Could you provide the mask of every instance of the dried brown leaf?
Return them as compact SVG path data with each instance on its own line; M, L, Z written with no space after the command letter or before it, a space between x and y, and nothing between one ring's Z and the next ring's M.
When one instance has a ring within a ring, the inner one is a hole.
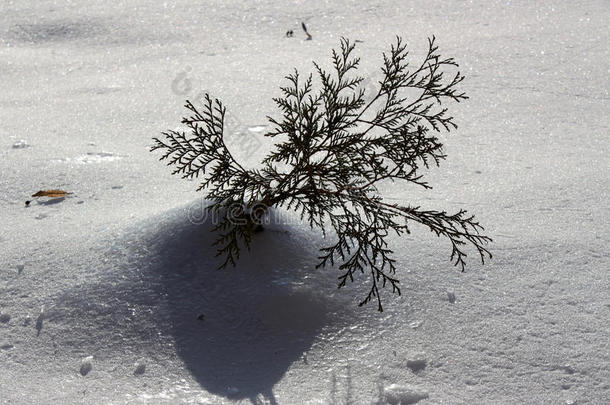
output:
M73 193L71 193L61 190L57 189L54 189L50 190L41 190L31 196L34 197L43 197L58 198L65 197Z

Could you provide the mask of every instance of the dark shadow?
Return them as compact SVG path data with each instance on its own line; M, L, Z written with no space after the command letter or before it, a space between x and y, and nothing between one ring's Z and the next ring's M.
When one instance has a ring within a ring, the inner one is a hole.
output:
M353 384L351 372L351 367L348 362L347 367L346 388L346 399L345 404L350 404L354 403L353 392Z
M73 335L92 337L89 342L63 342L81 347L124 347L128 345L152 348L161 335L168 337L186 367L205 390L232 399L250 399L254 405L260 402L260 396L274 404L273 387L295 361L300 361L318 334L338 314L330 315L343 304L335 301L336 284L334 274L329 271L314 275L324 280L307 280L314 271L317 249L314 239L299 228L286 225L270 225L256 236L250 252L244 252L237 267L221 271L216 270L219 261L212 246L215 236L210 232L212 223L193 224L189 222L185 210L177 210L139 226L110 250L119 266L104 270L108 274L101 284L82 286L54 299L49 314L49 321L59 323L74 322L70 326ZM78 327L96 330L74 333Z
M303 256L301 241L292 241L290 234L270 228L256 236L251 253L241 258L239 267L222 271L214 270L219 261L213 259L214 251L210 246L212 241L208 224L187 226L177 235L157 246L164 252L163 261L156 263L151 272L157 272L163 280L177 351L191 372L207 391L232 398L251 398L254 402L260 393L273 402L272 388L293 362L300 359L303 353L308 350L317 333L325 321L325 299L294 288L293 283L299 276L299 270L305 263L299 261Z
M336 374L334 371L332 372L330 389L329 404L335 404L339 403L344 404L352 404L356 403L354 396L354 391L352 373L350 364L349 363L346 365L345 386L345 395L341 394L341 400L338 399L339 393Z
M337 379L335 371L333 371L332 373L331 382L330 393L329 404L333 404L337 403Z
M61 197L57 198L53 198L46 200L39 200L36 202L40 205L43 205L48 206L58 204L65 201L66 198L64 197Z
M34 44L40 44L72 41L104 34L108 31L104 26L95 21L87 19L77 20L63 19L53 21L29 23L25 22L20 24L13 25L9 30L9 37L15 41Z

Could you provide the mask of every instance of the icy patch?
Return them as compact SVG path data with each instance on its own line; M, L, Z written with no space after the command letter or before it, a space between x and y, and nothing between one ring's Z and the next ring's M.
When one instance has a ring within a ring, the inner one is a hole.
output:
M419 320L418 320L410 323L409 326L410 328L415 329L419 328L423 323L423 321Z
M265 130L266 128L266 126L264 125L254 125L256 126L251 126L247 128L249 132L259 133Z
M418 402L423 399L425 399L429 396L427 392L416 387L405 385L391 384L384 389L384 395L387 402L391 405L405 405L414 404Z
M87 154L81 155L74 158L63 158L54 160L54 162L65 163L73 162L81 164L102 163L110 162L118 160L122 158L122 156L109 152L88 152Z
M137 393L135 396L131 394L127 394L127 399L134 399L141 403L168 403L165 401L175 401L170 403L189 403L205 405L210 405L219 403L218 398L212 398L200 389L191 387L183 378L178 381L172 382L171 387L155 393L145 392Z
M107 152L97 152L95 153L91 152L84 155L82 155L75 158L76 162L85 164L90 163L98 163L114 161L120 159L121 157L113 153Z

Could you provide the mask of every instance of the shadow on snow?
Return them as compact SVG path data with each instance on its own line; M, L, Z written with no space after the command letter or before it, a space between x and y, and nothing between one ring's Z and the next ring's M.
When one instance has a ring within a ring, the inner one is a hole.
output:
M176 210L164 216L148 221L116 242L110 252L110 268L105 269L100 283L80 286L51 301L48 320L62 326L83 341L65 342L96 352L129 346L134 351L151 351L164 335L202 388L212 393L234 399L250 399L257 404L260 394L272 403L276 403L272 389L293 363L300 360L323 328L329 326L332 309L341 307L334 297L336 290L336 279L333 272L318 270L315 279L307 279L313 271L317 250L308 232L281 225L272 225L256 236L250 252L244 252L236 267L221 271L215 270L219 262L211 245L215 238L210 223L191 224L183 210ZM65 332L56 331L56 339Z

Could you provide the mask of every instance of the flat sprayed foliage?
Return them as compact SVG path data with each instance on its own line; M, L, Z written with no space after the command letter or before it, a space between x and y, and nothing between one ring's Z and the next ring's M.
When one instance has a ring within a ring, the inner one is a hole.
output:
M297 211L312 228L333 229L330 245L321 247L318 267L332 266L339 271L339 288L361 274L370 278L370 289L359 305L375 300L382 312L380 287L391 286L392 292L400 294L397 265L387 241L390 234L402 235L409 233L411 223L419 223L448 240L451 248L450 259L463 270L465 266L465 245L472 245L482 260L491 255L485 246L492 239L481 234L482 226L463 209L453 214L385 201L378 191L379 183L390 181L430 188L422 178L422 171L444 159L443 146L434 133L458 128L444 105L449 101L458 102L467 98L457 87L464 78L459 72L450 74L457 66L453 59L440 57L434 38L430 39L427 56L414 66L410 64L405 43L399 38L383 57L382 74L376 94L365 94L364 78L357 74L360 59L353 56L354 44L342 38L339 50L332 50L332 70L327 72L315 63L315 75L303 77L296 71L288 76L286 86L281 88L282 95L274 100L280 111L279 117L268 118L274 129L264 135L276 139L275 148L263 160L262 170L245 169L229 151L223 137L225 109L221 102L207 96L199 108L187 100L188 115L182 120L188 131L168 131L155 140L153 150L163 150L161 158L175 167L174 173L186 178L203 177L199 190L205 190L210 203L207 209L221 219L216 226L218 255L223 258L222 266L235 265L241 248L248 247L268 208L274 206Z

